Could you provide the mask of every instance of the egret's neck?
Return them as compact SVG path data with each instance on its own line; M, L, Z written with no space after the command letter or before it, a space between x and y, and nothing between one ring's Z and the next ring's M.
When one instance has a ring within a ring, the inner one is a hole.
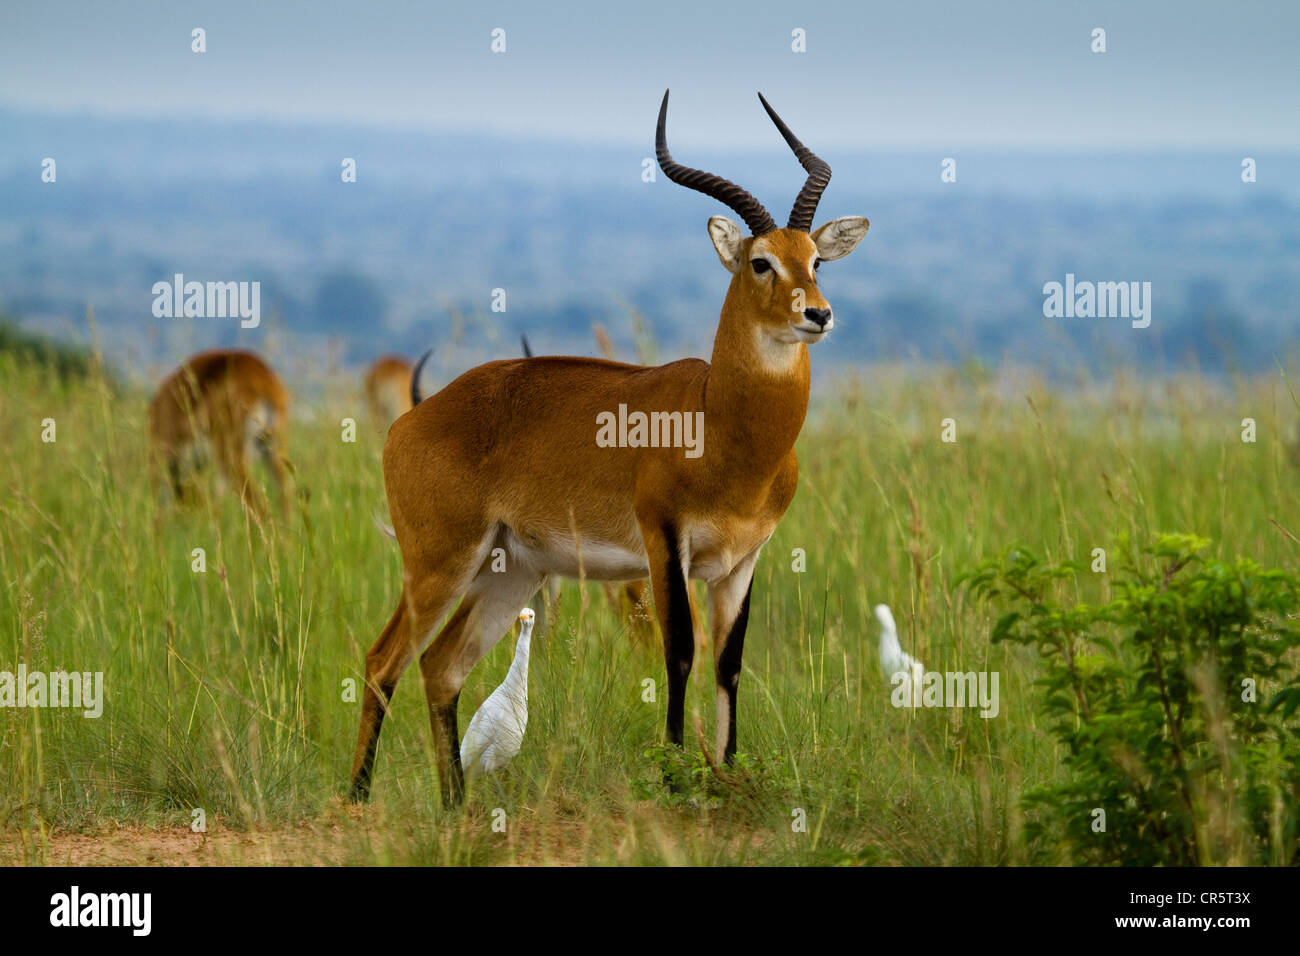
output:
M521 634L516 645L515 654L503 685L511 688L512 692L521 695L526 695L531 633L531 628L526 628Z

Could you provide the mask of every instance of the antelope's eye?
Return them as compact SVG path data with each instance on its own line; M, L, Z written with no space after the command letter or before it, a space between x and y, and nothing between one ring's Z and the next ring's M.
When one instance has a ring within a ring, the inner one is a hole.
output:
M766 259L760 258L751 259L751 266L756 274L762 274L767 272L771 269L771 265Z
M814 271L819 270L821 263L822 265L822 260L819 258L815 258L813 265Z

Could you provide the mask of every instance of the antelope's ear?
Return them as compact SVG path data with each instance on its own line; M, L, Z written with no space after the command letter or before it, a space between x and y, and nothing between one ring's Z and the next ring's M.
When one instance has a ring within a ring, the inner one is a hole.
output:
M867 219L862 217L844 217L829 221L812 233L811 237L817 248L819 257L824 261L833 261L844 257L853 251L868 231L869 223Z
M709 219L708 224L709 233L720 261L729 272L736 274L740 269L744 240L743 232L735 222L725 216L714 216Z

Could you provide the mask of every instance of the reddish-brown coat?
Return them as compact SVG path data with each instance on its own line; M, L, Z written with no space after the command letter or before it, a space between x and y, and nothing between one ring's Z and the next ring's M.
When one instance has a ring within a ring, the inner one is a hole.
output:
M375 423L386 428L400 415L411 409L411 388L412 364L400 356L386 355L375 360L368 369L364 379L364 390L370 414Z
M243 350L217 349L193 355L162 382L149 405L149 427L154 462L167 470L175 493L181 495L180 464L185 453L194 443L208 441L218 465L245 501L261 509L263 504L254 494L248 471L248 449L250 438L257 437L263 441L264 456L283 499L283 466L289 394L275 372L254 353Z

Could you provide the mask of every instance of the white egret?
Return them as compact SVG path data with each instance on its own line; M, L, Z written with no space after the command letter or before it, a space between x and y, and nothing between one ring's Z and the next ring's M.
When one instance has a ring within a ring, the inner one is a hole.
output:
M484 702L472 719L460 744L461 763L466 778L495 771L513 759L520 750L527 722L527 689L530 642L536 613L529 607L520 611L521 630L512 663L503 682Z
M881 604L874 608L875 616L881 625L880 648L880 666L885 677L894 683L897 674L904 674L903 699L907 702L907 706L922 707L922 690L924 667L920 662L902 650L897 634L895 623L891 610L887 605Z

